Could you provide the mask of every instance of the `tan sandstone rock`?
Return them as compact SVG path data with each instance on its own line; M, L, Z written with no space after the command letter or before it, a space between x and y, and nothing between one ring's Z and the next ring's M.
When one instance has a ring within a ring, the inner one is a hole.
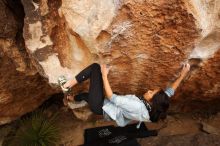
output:
M177 90L176 95L173 99L173 110L178 111L190 111L196 108L204 109L202 101L207 100L219 106L220 86L220 49L220 20L219 16L220 8L220 0L155 0L92 0L88 1L84 0L22 0L25 14L23 30L23 34L25 45L23 51L16 50L16 43L17 39L12 37L17 30L15 20L11 20L15 24L8 30L13 30L12 33L0 31L0 34L9 37L2 39L1 49L1 53L6 64L2 65L1 69L3 74L1 77L1 83L9 79L8 75L5 75L7 68L11 68L10 72L14 74L14 78L10 78L10 88L17 88L17 93L13 90L9 91L7 86L1 86L2 95L0 99L7 98L0 110L0 114L4 114L10 119L14 119L27 112L32 110L38 106L51 94L57 92L57 77L64 74L69 79L73 78L81 70L92 62L97 62L101 63L106 62L113 66L108 77L114 91L123 94L131 94L141 95L148 89L156 87L160 87L164 88L178 76L178 72L182 63L189 61L194 64L191 73L180 88ZM22 104L22 110L9 109L11 107L21 107ZM13 84L16 78L20 79L16 86ZM75 92L82 89L86 86L81 87L77 86ZM22 96L23 87L25 91L26 96ZM1 21L1 25L9 22L7 21ZM9 48L15 48L12 52ZM14 97L14 92L18 97ZM35 81L30 83L31 79ZM16 102L17 98L20 102ZM7 114L3 113L7 110ZM54 87L49 86L48 83Z

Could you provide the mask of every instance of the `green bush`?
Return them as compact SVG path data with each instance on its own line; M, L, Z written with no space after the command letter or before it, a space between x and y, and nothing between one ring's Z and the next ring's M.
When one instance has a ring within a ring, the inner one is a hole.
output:
M53 146L58 142L59 138L59 130L57 126L56 125L58 114L55 114L48 118L44 113L43 111L40 111L33 113L30 117L22 119L18 130L17 131L12 144L10 145L17 146Z

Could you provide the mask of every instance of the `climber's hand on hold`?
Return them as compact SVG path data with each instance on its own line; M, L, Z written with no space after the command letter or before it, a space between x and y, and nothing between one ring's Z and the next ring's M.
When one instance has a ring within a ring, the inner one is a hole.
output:
M64 96L63 101L64 106L67 106L68 105L68 101L66 97L65 98Z
M74 99L73 95L69 94L68 94L66 98L67 98L68 101L73 101Z
M65 97L63 99L64 106L68 106L68 102L71 101L75 100L74 99L73 95L69 94L65 95Z
M101 66L101 72L103 77L107 77L108 74L111 68L111 66L104 64L99 65Z
M184 78L190 70L190 64L186 63L182 65L184 66L183 67L180 74L181 77Z

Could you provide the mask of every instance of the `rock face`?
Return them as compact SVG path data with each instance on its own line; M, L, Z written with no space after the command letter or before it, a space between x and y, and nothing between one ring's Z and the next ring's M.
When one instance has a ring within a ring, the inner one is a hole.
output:
M141 95L148 89L156 87L160 87L164 88L175 79L182 63L189 61L194 64L190 75L176 93L176 95L172 100L182 106L173 106L173 110L182 111L192 110L195 106L199 108L203 104L193 104L206 100L219 102L220 90L220 49L220 0L171 0L167 1L163 0L152 1L138 0L92 0L88 1L84 0L22 0L20 4L20 9L13 7L13 1L3 1L0 4L1 9L0 34L1 39L0 43L1 61L1 91L0 101L1 107L0 112L2 124L6 123L37 107L53 93L57 92L57 77L60 75L66 75L70 80L81 70L92 62L109 63L112 67L109 77L113 90L122 94L126 94L131 93ZM25 16L21 17L22 10L24 10Z
M22 38L23 20L22 15L24 12L19 5L22 6L18 1L6 1L2 0L4 1L0 1L0 16L1 24L0 31L0 62L1 60L0 67L0 125L11 122L19 117L24 114L32 111L45 101L49 96L57 91L51 88L46 79L40 76L38 72L34 66L26 50L24 45L24 41Z

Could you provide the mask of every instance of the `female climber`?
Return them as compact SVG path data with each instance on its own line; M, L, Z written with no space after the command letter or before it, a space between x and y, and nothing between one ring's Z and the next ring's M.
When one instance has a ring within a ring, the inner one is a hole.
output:
M75 79L67 81L64 76L60 77L58 81L63 91L68 93L71 89L71 87L88 79L90 79L89 93L82 93L75 96L69 95L67 96L68 100L72 100L79 101L85 100L88 104L92 112L99 115L103 115L105 119L110 119L115 121L118 126L124 126L128 124L132 121L139 121L139 126L141 122L156 122L160 119L166 118L168 107L169 109L169 98L174 95L174 92L177 88L181 82L190 70L190 64L184 64L179 76L166 90L159 89L149 90L141 97L138 97L134 95L118 95L113 92L109 83L108 78L108 73L110 69L107 65L101 65L94 63L82 70L79 74L75 76ZM103 86L104 84L105 95L103 91Z

